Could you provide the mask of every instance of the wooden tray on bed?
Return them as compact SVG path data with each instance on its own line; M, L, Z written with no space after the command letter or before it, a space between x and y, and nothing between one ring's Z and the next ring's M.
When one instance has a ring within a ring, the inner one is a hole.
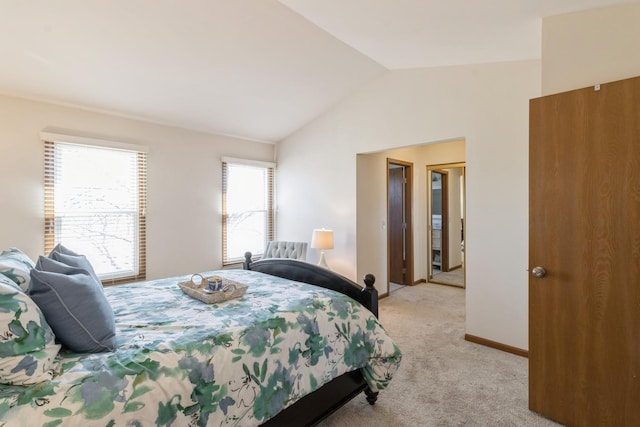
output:
M214 279L211 277L203 277L203 284L196 284L191 280L183 282L179 282L178 285L184 293L191 297L199 300L208 304L212 304L219 303L233 299L242 297L248 288L248 286L232 280L224 278L222 278L222 288L226 290L210 291L207 288L207 283L209 279Z

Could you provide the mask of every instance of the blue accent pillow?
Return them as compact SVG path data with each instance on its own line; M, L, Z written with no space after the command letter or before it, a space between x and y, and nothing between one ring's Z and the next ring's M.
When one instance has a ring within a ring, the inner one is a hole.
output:
M84 269L70 266L40 255L35 266L31 271L31 281L28 294L40 308L58 340L66 347L75 352L82 353L93 353L113 350L115 346L115 323L113 311L103 292L102 285Z
M78 254L58 243L54 248L49 255L49 258L63 263L69 266L84 269L99 283L101 282L86 256Z

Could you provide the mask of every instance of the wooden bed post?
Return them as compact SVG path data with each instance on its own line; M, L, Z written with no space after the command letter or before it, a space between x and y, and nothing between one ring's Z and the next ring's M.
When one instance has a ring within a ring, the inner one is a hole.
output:
M245 255L245 259L243 263L243 269L246 270L250 270L250 265L252 262L252 253L250 252L245 252L244 257Z
M375 280L375 276L372 274L366 274L363 279L365 284L365 286L361 292L368 294L368 298L369 298L371 302L371 306L370 311L378 318L378 291L374 286Z

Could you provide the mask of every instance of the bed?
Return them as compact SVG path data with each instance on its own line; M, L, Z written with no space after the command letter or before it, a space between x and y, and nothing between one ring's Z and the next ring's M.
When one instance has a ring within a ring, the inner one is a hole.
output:
M400 363L401 353L377 320L377 296L373 276L366 276L364 288L335 273L306 262L288 259L273 259L251 262L249 253L242 270L205 271L204 276L218 275L249 286L244 297L217 304L205 304L184 294L176 284L189 276L142 282L106 288L104 292L113 309L117 330L115 351L86 354L60 351L58 368L52 380L26 386L0 385L0 426L142 426L151 425L174 426L295 426L314 425L358 394L373 404L379 391L387 387Z

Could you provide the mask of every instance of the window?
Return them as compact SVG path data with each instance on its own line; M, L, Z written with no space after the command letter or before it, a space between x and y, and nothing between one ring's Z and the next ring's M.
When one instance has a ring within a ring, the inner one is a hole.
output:
M144 279L146 275L145 215L146 197L146 150L126 149L121 148L125 144L115 144L118 148L63 142L45 141L45 252L49 253L56 244L60 243L72 250L87 256L99 277L106 283L112 284Z
M267 241L274 239L274 208L273 197L274 165L270 163L243 161L238 159L223 158L223 199L222 203L223 231L223 265L233 264L244 260L244 253L249 250L256 256L262 256Z

